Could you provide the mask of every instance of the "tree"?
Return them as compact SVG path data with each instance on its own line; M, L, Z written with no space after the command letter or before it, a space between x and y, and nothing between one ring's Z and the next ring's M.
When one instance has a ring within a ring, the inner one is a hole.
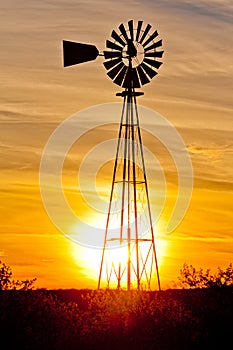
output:
M216 288L225 287L233 285L233 267L231 262L228 267L224 270L219 267L218 266L217 273L213 274L210 273L210 269L208 269L204 272L202 268L198 270L191 265L185 263L180 271L180 276L178 277L179 283L183 288L189 288L193 289L198 288Z
M0 267L0 290L9 289L11 282L12 272L10 267L0 261L1 266Z
M12 277L12 270L10 266L8 266L0 261L0 290L28 290L33 289L36 278L35 278L31 280L21 280L23 281L17 280L13 280Z

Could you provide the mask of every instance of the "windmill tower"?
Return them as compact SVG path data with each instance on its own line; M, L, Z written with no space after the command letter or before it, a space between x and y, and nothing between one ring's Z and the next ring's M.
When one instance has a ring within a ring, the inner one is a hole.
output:
M142 289L151 290L156 281L158 289L161 290L155 242L155 234L153 224L145 162L143 150L143 144L137 102L137 97L144 93L135 90L148 83L157 75L157 71L162 63L156 59L162 57L163 51L158 50L162 45L162 40L157 40L158 34L157 29L151 33L151 24L144 26L142 21L138 21L135 28L133 20L129 20L127 29L122 23L119 27L119 33L113 30L111 36L113 40L106 40L107 50L100 54L97 48L93 45L63 41L64 67L96 59L98 55L104 56L105 60L104 65L107 70L107 74L115 83L125 89L115 95L122 97L123 101L113 173L104 240L99 273L98 288L113 288Z

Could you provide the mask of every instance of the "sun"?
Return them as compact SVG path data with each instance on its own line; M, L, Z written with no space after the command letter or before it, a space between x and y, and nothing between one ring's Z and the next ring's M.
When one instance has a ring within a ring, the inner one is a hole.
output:
M86 278L93 281L97 288L100 270L102 254L103 251L101 247L97 248L93 246L94 247L85 247L80 245L74 242L71 247L71 254L77 266L81 267L82 271ZM127 262L129 258L127 244L121 245L119 244L114 246L114 248L108 249L105 250L105 258L108 262L109 270L113 265L115 268L112 269L112 274L117 274L116 268L120 264L122 271L127 268ZM160 275L163 272L164 260L168 252L168 241L162 237L158 238L158 233L156 233L155 242L157 259L159 268ZM140 255L145 257L148 252L148 244L140 244ZM122 287L126 289L127 282L126 278L122 280ZM136 278L133 278L133 271L132 274L132 287L134 288L136 284ZM94 227L95 223L100 225L100 221L94 221L99 219L96 217L92 224ZM132 266L136 266L136 261L132 256ZM110 283L110 288L116 288L116 283ZM104 270L103 277L107 280L106 274ZM101 239L104 240L104 237Z

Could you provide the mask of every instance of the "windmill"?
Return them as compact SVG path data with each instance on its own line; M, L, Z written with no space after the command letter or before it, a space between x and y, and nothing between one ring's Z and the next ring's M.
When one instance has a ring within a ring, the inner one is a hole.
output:
M102 53L93 45L63 40L63 51L64 67L94 60L99 56L104 56L104 65L107 71L107 75L111 78L113 82L125 90L115 95L123 97L122 110L112 180L102 255L100 265L98 284L98 290L104 285L108 288L114 286L119 289L126 285L127 290L134 288L151 290L153 280L157 281L158 289L161 290L154 231L145 163L137 103L136 98L145 93L135 90L150 82L157 74L162 62L156 60L162 58L164 51L161 51L162 42L157 31L153 30L150 24L144 25L140 19L136 24L131 19L126 26L120 24L118 31L112 30L111 39L106 41L106 49ZM120 248L125 250L125 255L119 253ZM111 250L117 244L119 249ZM118 228L112 230L112 225Z

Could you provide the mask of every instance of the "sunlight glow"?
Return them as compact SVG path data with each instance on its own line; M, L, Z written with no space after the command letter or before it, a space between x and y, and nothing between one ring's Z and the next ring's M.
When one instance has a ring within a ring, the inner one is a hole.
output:
M96 288L99 275L102 253L102 249L84 247L74 243L73 242L71 255L72 255L74 260L79 267L82 266L84 274L90 279L96 282ZM105 257L107 260L109 266L118 266L120 261L122 268L122 270L126 268L128 257L128 251L126 245L120 246L120 243L113 248L105 250ZM160 238L156 238L159 235L155 234L155 240L156 251L159 269L160 274L164 273L163 272L164 257L168 254L168 244L167 240ZM148 242L142 242L140 245L140 254L144 259L148 251ZM136 285L136 278L132 272L132 287L134 288ZM152 279L153 287L156 288L156 275ZM135 258L132 253L132 265L136 265ZM123 288L127 286L126 278L123 282ZM117 286L113 283L110 283L110 287L114 288ZM106 279L106 274L103 270L103 279ZM104 239L102 236L102 243ZM100 224L98 220L98 225ZM94 222L91 224L94 225ZM134 251L132 248L132 252Z

